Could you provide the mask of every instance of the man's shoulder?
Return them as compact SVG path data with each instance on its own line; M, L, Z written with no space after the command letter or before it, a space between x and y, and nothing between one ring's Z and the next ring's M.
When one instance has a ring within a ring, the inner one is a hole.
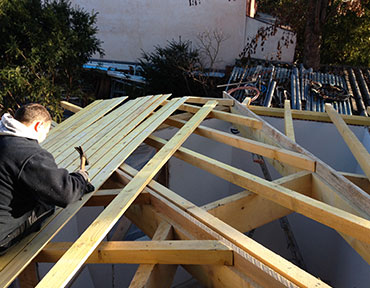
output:
M31 155L41 153L44 151L46 152L38 143L36 140L26 138L22 137L3 135L1 136L0 137L0 149L1 153L0 154L6 154L10 156L23 158L24 157L28 157Z

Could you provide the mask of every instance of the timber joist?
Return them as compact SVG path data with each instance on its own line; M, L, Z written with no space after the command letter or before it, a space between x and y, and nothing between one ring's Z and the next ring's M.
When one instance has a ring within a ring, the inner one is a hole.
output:
M61 105L77 113L53 128L43 147L53 154L59 166L67 168L71 172L79 167L79 155L74 151L73 146L82 146L89 158L89 175L96 190L64 209L57 209L53 216L46 220L41 230L25 238L0 259L0 287L8 287L18 275L23 284L27 279L39 287L67 287L87 263L131 263L140 264L129 287L170 287L179 264L183 266L190 274L206 287L328 287L327 284L243 234L291 213L296 212L334 229L370 264L370 210L368 154L352 136L342 119L328 106L328 114L357 158L367 177L335 171L295 142L293 119L295 114L286 103L284 110L286 135L282 134L248 109L247 105L239 103L225 92L224 99L189 97L169 99L170 95L147 96L128 101L126 97L96 101L83 109L65 102ZM160 170L172 157L176 157L242 188L242 192L218 200L199 207L153 179ZM283 177L273 181L268 181L237 168L181 146L193 133L223 144L266 157ZM75 242L50 242L53 238L83 206L101 206L105 208ZM139 172L123 162L144 142L156 148L157 152ZM201 124L208 117L231 123L238 128L242 136L234 135ZM150 241L122 241L132 222L153 240ZM168 141L152 134L164 124L178 129ZM56 263L40 281L35 276L37 262L49 262ZM112 237L104 240L115 225L116 229ZM184 111L188 113L173 115L177 111Z

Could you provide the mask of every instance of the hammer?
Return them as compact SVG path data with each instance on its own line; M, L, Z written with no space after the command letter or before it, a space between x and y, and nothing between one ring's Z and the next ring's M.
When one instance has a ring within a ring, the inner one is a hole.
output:
M81 170L85 170L85 166L89 165L89 163L86 155L83 150L82 146L77 146L79 147L74 147L78 153L79 153L81 162L80 164L80 168Z

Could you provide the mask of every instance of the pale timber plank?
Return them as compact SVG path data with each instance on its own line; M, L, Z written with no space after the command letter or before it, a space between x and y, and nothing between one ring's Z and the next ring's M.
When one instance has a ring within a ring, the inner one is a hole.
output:
M293 123L291 110L290 106L290 102L289 100L285 100L284 105L284 111L285 129L285 133L289 139L290 137L290 139L295 142L295 136Z
M233 255L232 250L220 242L215 240L189 240L183 241L177 240L173 241L165 240L154 240L150 241L103 241L90 256L85 263L103 264L101 263L132 264L165 264L212 265L233 265ZM49 262L54 263L58 261L68 249L72 248L73 242L50 242L36 258L36 262Z
M257 129L259 129L262 127L262 123L258 120L252 118L225 112L221 111L215 111L215 110L210 113L210 117L229 122L236 124L239 124L243 125ZM200 107L193 105L184 104L178 108L180 110L192 113L196 113L200 108Z
M206 104L189 120L188 124L178 131L171 139L144 167L99 216L63 256L40 282L37 287L49 287L48 285L55 287L62 287L66 286L73 276L83 264L106 235L112 227L124 213L132 203L137 196L151 180L160 169L168 160L172 155L191 134L194 130L205 118L212 110L216 106L216 102L211 101ZM157 127L162 124L158 123Z
M370 194L370 182L368 178L364 175L352 173L344 172L338 172L354 184L359 187L368 194Z
M293 211L264 198L254 193L245 190L245 191L224 198L202 206L209 213L241 232L244 233L273 221L287 215L291 214ZM273 181L273 182L300 193L308 196L311 195L311 184L312 180L311 173L303 171Z
M36 261L32 261L23 271L18 277L19 281L19 286L22 288L32 288L36 286L39 281L38 271L38 267Z
M370 156L367 150L357 138L355 135L349 128L343 120L330 104L326 103L325 106L326 111L334 124L354 156L358 162L368 179L370 179Z
M158 287L163 288L170 287L177 269L177 265L163 265L145 264L141 264L138 268L130 284L129 288L140 288L144 287L148 288L153 287ZM152 238L152 240L166 240L173 239L173 230L171 225L164 221L162 221L159 225L157 229Z
M67 166L62 161L67 161L71 155L73 159L79 159L79 155L74 148L76 146L82 146L85 152L93 145L97 142L96 140L101 138L108 133L118 125L124 121L132 112L141 107L146 102L152 101L150 98L143 97L128 102L94 123L88 127L83 131L74 137L66 141L63 145L58 148L53 150L52 153L57 163L61 163L59 165Z
M103 100L96 100L93 102L85 107L83 112L77 113L73 115L59 124L53 129L48 133L48 136L43 143L45 143L45 144L49 141L55 136L54 134L62 133L63 130L70 125L77 122L78 121L82 121L82 120L89 112L92 109L97 105L103 102Z
M61 146L66 142L85 130L89 126L103 117L113 109L124 101L128 97L121 97L116 99L108 100L107 99L108 103L102 102L105 105L96 111L91 111L87 117L85 117L84 121L80 121L73 125L69 126L60 133L52 138L49 142L46 143L42 146L46 149L51 153ZM95 106L98 107L99 105Z
M176 225L170 221L176 221L183 229L187 229L188 232L199 237L198 239L217 239L234 250L234 266L250 276L257 282L261 281L264 282L266 287L278 287L282 286L293 287L289 281L291 281L301 287L328 287L325 283L314 277L273 252L264 247L205 211L199 207L155 181L151 181L148 185L147 191L152 195L152 204L154 208L166 215L176 231ZM137 171L128 165L124 164L119 168L125 171L120 174L126 177L125 173L131 176L137 175ZM197 220L201 223L196 224ZM258 279L255 278L258 274Z
M190 96L184 96L188 98L187 103L204 104L208 101L213 100L217 101L218 105L229 106L233 106L234 104L234 100L229 99L217 98L202 97Z
M258 266L254 263L244 271L239 270L239 267L234 266L214 265L183 265L184 268L206 287L228 288L243 287L274 287L297 287L291 282L288 283L291 285L283 285L281 279L277 280L276 273L266 266ZM129 208L126 213L130 220L148 235L154 235L153 227L157 226L160 221L165 221L173 225L175 232L176 239L184 240L195 239L217 239L229 246L228 240L217 238L222 236L214 236L213 232L209 232L209 228L205 226L189 214L183 217L183 214L180 215L181 218L172 215L167 205L164 205L161 212L150 205L134 205ZM152 195L159 195L150 189L145 189ZM176 212L181 213L187 213L184 211L179 211L180 208L176 207ZM257 285L256 278L261 285ZM234 251L234 255L239 252Z
M109 205L112 200L117 196L122 189L123 188L118 188L120 189L109 189L99 190L95 192L91 198L89 198L88 202L86 202L84 206L101 206L105 207ZM150 204L150 198L148 193L143 192L136 198L134 203L137 204Z
M76 113L83 109L81 107L69 102L65 101L60 101L60 103L63 109L67 110L71 112Z
M77 113L73 115L58 125L48 136L43 143L43 146L47 148L51 147L53 143L58 143L58 141L63 140L63 138L74 130L82 124L86 123L92 115L96 114L99 110L103 109L108 105L117 102L117 100L111 101L113 100L96 100L91 104L84 109Z
M292 109L292 117L293 119L313 121L320 122L332 122L327 113L323 112L316 112L310 111L298 110ZM268 107L270 108L259 106L251 105L247 107L254 113L260 116L266 116L284 118L284 108L276 108ZM341 114L342 119L349 125L370 126L370 121L369 117L352 115L345 115Z
M178 99L174 99L167 105L166 105L156 112L150 117L143 122L135 129L130 133L119 143L113 146L111 142L105 145L94 154L92 155L91 160L93 164L96 160L94 159L101 159L89 169L90 176L95 187L99 187L104 183L107 178L106 176L110 176L119 166L123 162L127 159L127 158L151 133L155 131L158 126L158 123L162 123L167 118L187 99L185 98L180 98ZM116 161L113 159L120 159L118 166ZM144 117L145 120L145 115L139 115L139 117ZM104 153L104 151L109 151L108 153ZM95 178L96 175L100 176Z
M102 159L108 150L110 154L114 153L113 148L123 139L122 145L125 145L128 136L140 123L142 128L147 124L141 123L144 120L166 99L171 96L168 94L166 95L158 96L151 99L144 98L134 105L135 111L131 111L128 109L127 113L122 119L118 119L118 125L117 125L107 133L102 133L98 139L93 138L83 144L84 150L88 156L90 163L94 164ZM78 155L75 155L74 158L68 158L60 164L71 170L78 166L80 161ZM141 105L141 107L137 109L136 104L142 104L142 101L146 101L145 105ZM93 165L88 168L90 173ZM165 111L171 107L167 106L164 110ZM156 118L150 118L152 122ZM174 105L172 101L170 105ZM93 175L90 174L92 179Z
M175 156L189 163L212 173L232 183L244 188L291 210L295 211L334 229L366 243L370 243L370 221L363 218L316 200L276 184L255 176L251 174L185 148L181 147L175 154ZM158 137L151 136L145 141L149 144L158 147L165 145L166 141Z
M146 116L158 107L158 97L142 97L128 102L97 122L92 125L82 133L73 138L70 142L59 149L60 154L56 157L57 149L53 154L59 164L64 167L78 167L80 162L78 154L73 147L76 146L82 146L89 159L92 154L107 142L115 143L125 136L129 132L129 127L132 129L136 126L132 120L135 119L136 123L140 123L140 117L137 116L142 114L142 115Z
M299 153L294 152L256 141L221 131L211 128L203 126L200 126L193 132L199 135L243 150L257 154L276 160L286 163L294 167L314 172L315 170L315 161L310 158ZM182 120L168 119L164 122L179 129L181 127L187 122Z

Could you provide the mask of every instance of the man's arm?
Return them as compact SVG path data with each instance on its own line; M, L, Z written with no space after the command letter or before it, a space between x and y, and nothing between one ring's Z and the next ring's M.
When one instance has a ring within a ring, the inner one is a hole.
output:
M25 162L18 176L18 180L20 184L33 193L36 198L48 204L55 205L62 207L66 207L67 205L76 201L85 193L88 183L82 174L78 173L69 173L66 169L58 168L52 155L45 150L32 156Z

